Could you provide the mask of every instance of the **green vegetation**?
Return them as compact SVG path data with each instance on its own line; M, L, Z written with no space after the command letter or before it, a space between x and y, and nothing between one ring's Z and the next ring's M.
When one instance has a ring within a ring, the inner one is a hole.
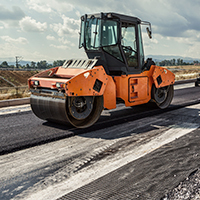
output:
M65 61L66 60L57 60L52 63L54 64L48 64L47 61L43 60L43 61L36 62L32 61L31 62L30 64L27 63L26 65L22 65L18 64L18 67L21 69L46 69L59 66L62 66ZM0 68L17 68L13 65L10 65L6 62L8 61L4 61L0 64Z
M34 70L41 69L46 69L59 66L62 66L65 61L66 60L57 60L55 61L51 64L50 64L45 60L41 60L43 61L36 62L32 61L28 64L22 65L18 64L18 67L21 69L36 69ZM177 58L179 59L175 60L177 59L165 60L158 62L156 62L156 65L161 66L178 66L195 65L200 65L200 62L198 61L188 62L184 62L183 59ZM9 63L6 62L8 61L4 61L0 64L0 68L16 68L16 66L7 64Z
M188 63L190 62L184 62L183 59L178 58L180 59L175 60L177 59L166 60L160 61L162 62L157 62L156 65L161 66L177 66L192 65L200 65L199 61L195 61Z

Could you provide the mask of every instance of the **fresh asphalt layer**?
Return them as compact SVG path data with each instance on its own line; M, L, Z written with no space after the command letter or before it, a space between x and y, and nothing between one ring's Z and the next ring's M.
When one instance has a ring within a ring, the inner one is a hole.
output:
M159 199L185 179L189 174L200 166L199 159L200 151L199 142L200 124L199 111L200 113L199 102L200 98L199 91L200 87L194 87L188 85L183 89L181 85L175 92L174 99L169 109L165 111L159 111L147 106L142 106L129 108L119 105L117 109L110 111L105 110L97 123L91 128L82 130L46 122L35 117L31 111L26 110L8 114L0 115L1 124L0 129L0 146L1 154L7 154L1 157L0 167L1 171L0 180L2 184L0 188L0 199L55 199L65 195L60 199ZM92 152L100 147L101 147L95 154ZM78 135L74 137L66 138L73 135ZM7 153L15 151L15 153L9 154ZM68 152L69 157L66 156ZM38 146L40 144L46 144ZM23 151L17 151L23 149Z
M190 173L198 168L199 164L199 132L200 120L199 116L200 104L195 104L182 108L152 116L148 116L143 118L112 126L102 129L85 133L61 140L37 146L1 156L0 169L0 180L1 184L0 189L0 199L27 199L25 200L34 199L41 200L46 199L53 200L59 198L64 195L63 199L157 199L162 197L166 193L187 177Z
M57 199L60 200L71 200L75 199L79 200L92 199L98 200L103 199L117 200L126 199L139 199L144 200L160 199L167 193L175 187L193 172L197 170L200 166L200 128L174 141L165 145L141 158L129 163L114 171L80 188Z
M118 106L117 109L111 110L105 110L102 114L98 122L91 127L87 129L82 130L57 124L47 122L36 117L30 110L25 112L20 112L21 107L15 114L11 114L0 115L0 155L4 154L22 149L28 148L34 146L54 141L75 135L102 129L117 124L122 124L128 121L132 121L136 119L151 115L155 115L161 112L171 111L169 109L176 109L186 105L190 105L196 102L200 102L200 97L199 93L200 87L190 87L188 88L175 90L174 97L170 108L164 111L147 106L125 107L121 105ZM26 107L25 109L30 109Z

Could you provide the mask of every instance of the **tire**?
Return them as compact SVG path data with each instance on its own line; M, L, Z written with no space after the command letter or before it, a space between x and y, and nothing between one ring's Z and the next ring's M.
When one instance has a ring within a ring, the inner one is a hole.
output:
M94 124L99 118L103 109L103 96L95 96L97 97L92 97L92 99L91 101L91 97L82 97L82 99L86 99L86 101L82 100L86 103L84 104L86 105L82 106L82 109L79 109L77 105L82 105L80 104L76 104L75 106L74 102L77 101L72 97L68 97L68 101L67 106L68 106L67 110L69 122L74 126L78 128L86 128Z
M160 88L156 88L154 84L152 87L152 90L151 95L152 99L160 109L164 109L168 107L170 104L173 98L174 94L174 89L173 85L171 85L164 87Z

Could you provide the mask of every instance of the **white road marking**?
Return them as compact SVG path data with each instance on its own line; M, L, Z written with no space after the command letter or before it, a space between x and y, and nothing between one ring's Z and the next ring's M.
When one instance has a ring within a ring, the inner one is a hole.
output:
M174 85L174 89L176 90L180 89L189 88L195 87L195 83L185 83L187 84L182 84Z
M15 106L7 107L0 108L0 115L12 114L21 112L30 111L31 109L30 104L26 104L26 105Z

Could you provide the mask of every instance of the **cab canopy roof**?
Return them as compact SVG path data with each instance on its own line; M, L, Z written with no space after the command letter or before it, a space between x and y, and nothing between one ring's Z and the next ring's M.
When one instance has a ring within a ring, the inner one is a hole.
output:
M102 13L92 14L88 14L87 16L87 14L81 17L83 19L85 18L83 17L91 18L93 17L103 19L117 19L124 22L131 22L139 24L141 23L141 20L139 18L131 16L121 14L109 12L110 13L104 13L100 12Z

